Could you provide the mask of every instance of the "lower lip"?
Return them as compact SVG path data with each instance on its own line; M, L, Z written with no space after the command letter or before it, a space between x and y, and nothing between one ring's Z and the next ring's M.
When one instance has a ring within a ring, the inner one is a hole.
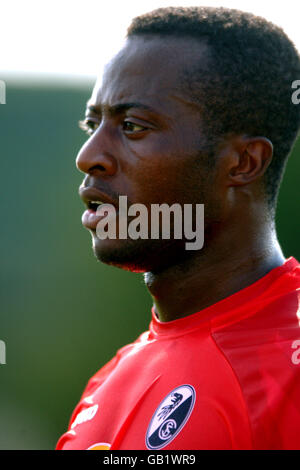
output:
M103 209L105 209L105 215L101 215L97 214L94 210L90 209L88 209L83 213L82 218L82 223L85 228L92 230L96 230L98 224L100 220L107 216L111 209L110 207L106 208L103 204Z
M97 224L101 218L96 213L96 212L90 209L88 209L83 213L82 218L82 222L83 226L89 229L96 229Z

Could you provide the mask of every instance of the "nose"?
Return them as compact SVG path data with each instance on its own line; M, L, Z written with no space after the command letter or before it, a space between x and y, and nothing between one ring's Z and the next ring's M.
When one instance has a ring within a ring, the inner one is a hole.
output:
M118 166L116 157L112 153L114 147L112 144L112 136L110 136L108 130L103 126L99 126L99 127L83 146L80 150L76 158L76 165L79 170L87 174L92 174L102 176L111 176L115 174Z

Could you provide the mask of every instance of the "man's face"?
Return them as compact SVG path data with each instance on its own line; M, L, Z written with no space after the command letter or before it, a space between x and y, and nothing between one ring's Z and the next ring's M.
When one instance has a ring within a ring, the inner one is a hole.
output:
M127 204L142 203L150 210L151 204L205 204L205 215L209 215L210 207L214 207L211 175L205 162L206 156L201 151L206 138L201 129L199 109L182 90L181 72L194 63L196 56L198 61L205 61L206 47L194 39L152 38L135 37L128 40L124 47L106 67L101 84L97 82L87 108L86 121L92 134L77 156L77 167L86 174L83 184L82 196L92 212L90 201L99 199L118 207L119 196L127 196ZM101 240L97 237L95 223L89 222L89 214L84 216L84 224L92 233L94 254L101 261L134 271L155 271L174 264L178 258L187 256L182 240L112 239Z

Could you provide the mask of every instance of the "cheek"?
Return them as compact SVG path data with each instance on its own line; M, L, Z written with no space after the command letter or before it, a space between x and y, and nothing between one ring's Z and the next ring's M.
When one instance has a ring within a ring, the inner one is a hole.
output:
M160 162L156 165L148 165L136 171L133 185L143 201L150 203L166 203L170 204L177 203L185 204L192 203L204 203L206 190L205 185L205 178L200 174L198 174L198 169L193 165L189 166L188 164L183 162L179 164L172 159L169 162L166 158L164 162Z
M126 175L128 186L128 194L132 194L133 200L141 202L158 203L166 202L171 204L175 202L184 203L203 202L198 199L203 199L207 177L205 170L201 169L199 162L199 151L192 146L190 141L186 142L185 148L182 140L182 136L166 135L157 134L153 133L152 135L139 141L131 142L128 151L128 157L125 161L124 170Z

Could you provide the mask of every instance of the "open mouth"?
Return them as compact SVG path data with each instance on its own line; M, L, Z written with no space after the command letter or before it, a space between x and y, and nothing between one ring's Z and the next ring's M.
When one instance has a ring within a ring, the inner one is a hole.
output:
M93 210L91 211L96 212L99 206L103 204L105 204L101 201L88 201L87 204L88 209Z
M85 211L82 215L82 222L85 227L92 230L95 230L100 220L107 216L106 212L110 214L112 207L114 211L118 209L118 204L111 198L105 193L99 190L95 187L89 186L90 187L81 186L79 189L80 196L86 207ZM104 212L98 211L98 209L100 206L104 208ZM107 206L107 210L105 210L105 206Z
M85 227L89 229L95 230L99 221L105 216L105 214L101 214L97 211L100 206L104 207L108 205L102 201L96 200L98 201L92 200L90 201L85 201L85 202L87 209L83 214L82 217L82 222Z

